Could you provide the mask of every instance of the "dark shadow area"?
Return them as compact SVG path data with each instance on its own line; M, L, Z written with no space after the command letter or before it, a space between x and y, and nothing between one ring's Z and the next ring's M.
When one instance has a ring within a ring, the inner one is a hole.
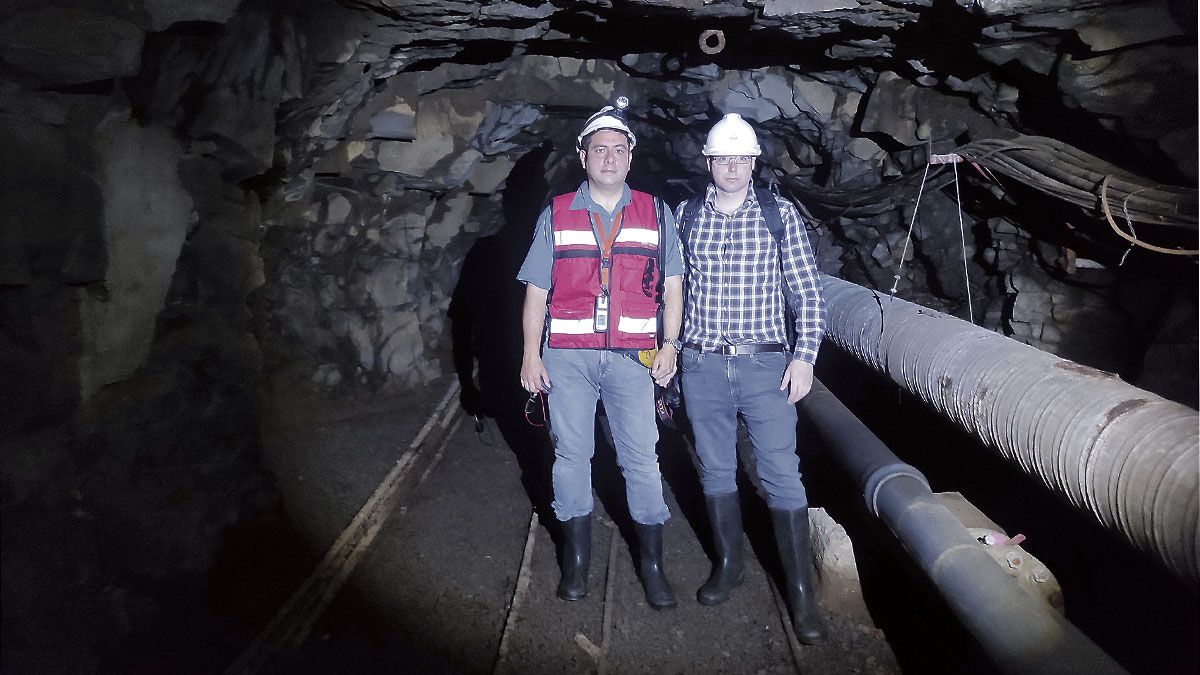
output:
M677 512L672 513L672 517L682 517L687 523L693 535L701 542L706 554L712 559L711 540L711 526L708 519L702 489L690 445L690 431L687 427L685 417L676 419L677 429L660 424L658 450L659 463L665 489L675 497Z
M313 635L299 650L276 663L266 672L312 675L335 673L376 674L417 673L439 675L464 672L461 667L456 667L447 656L445 646L423 644L413 636L400 631L358 586L348 585L314 626Z
M133 631L109 636L99 648L99 672L128 673L210 673L223 671L268 621L317 563L317 557L290 523L281 500L277 500L225 530L210 570L154 585L155 604L143 604L129 616ZM170 621L152 620L156 616L170 616Z
M512 168L502 195L503 223L498 233L478 239L466 256L449 307L454 367L462 389L460 401L465 412L477 419L476 430L486 434L485 425L493 423L504 443L511 449L520 466L523 486L544 527L553 523L550 471L553 455L546 427L535 427L526 420L525 411L529 396L520 386L519 377L523 340L520 317L526 288L516 278L529 247L538 216L547 199L549 189L544 168L552 147L543 144L522 157Z

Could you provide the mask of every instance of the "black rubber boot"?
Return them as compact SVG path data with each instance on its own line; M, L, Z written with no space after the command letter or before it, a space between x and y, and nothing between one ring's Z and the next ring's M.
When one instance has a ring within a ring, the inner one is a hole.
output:
M647 602L655 610L669 609L677 605L676 597L665 575L662 563L662 546L663 524L650 525L635 523L639 547L639 556L638 567Z
M817 644L825 638L824 629L818 611L812 576L812 567L810 557L810 528L807 508L790 511L771 509L772 519L786 579L786 595L795 635L800 642L807 645Z
M705 496L706 507L712 527L714 548L716 556L709 579L698 590L696 596L699 603L703 605L717 605L728 600L732 591L744 582L743 549L743 535L739 496L735 492L727 495Z
M557 591L557 597L567 601L577 601L583 599L588 594L588 576L591 548L591 515L587 515L560 522L563 536L563 545L561 565L562 576Z

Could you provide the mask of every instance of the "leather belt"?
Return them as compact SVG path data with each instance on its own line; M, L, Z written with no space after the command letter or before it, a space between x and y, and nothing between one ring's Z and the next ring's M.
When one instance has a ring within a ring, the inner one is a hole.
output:
M705 353L716 353L728 356L747 355L761 353L782 352L786 351L786 347L778 343L763 343L728 345L723 345L713 348L704 348L697 344L688 342L684 343L684 347Z

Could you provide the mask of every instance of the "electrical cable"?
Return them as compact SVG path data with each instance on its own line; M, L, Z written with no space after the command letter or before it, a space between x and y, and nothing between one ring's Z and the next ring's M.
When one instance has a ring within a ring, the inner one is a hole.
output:
M912 216L905 241L905 245L900 260L897 272L894 276L894 281L889 294L894 298L902 273L904 262L907 257L909 246L925 184L925 179L928 175L931 164L927 163L925 169Z
M985 139L965 144L953 152L977 167L987 178L999 185L998 175L1003 175L1059 200L1075 205L1108 222L1116 233L1134 246L1169 255L1197 255L1190 249L1172 248L1150 244L1121 230L1112 218L1109 199L1120 200L1123 213L1131 231L1133 222L1147 223L1194 235L1200 225L1198 190L1152 182L1055 139L1035 136L1022 136L1011 140ZM919 177L921 189L940 189L956 179L942 168L929 171L928 164L923 172L913 172L876 186L851 189L827 189L815 186L798 176L782 175L781 181L828 222L840 218L870 218L900 208L907 200Z
M1112 217L1107 194L1109 178L1106 176L1101 184L1101 203L1104 215L1114 232L1131 244L1155 252L1171 255L1200 255L1200 250L1193 249L1189 250L1167 248L1144 242L1122 231Z
M954 175L954 181L956 196L956 200L960 230L960 238L962 249L964 268L964 279L968 303L969 317L971 323L974 324L973 309L973 303L971 295L967 256L965 242L965 229L962 216L961 194L959 188L959 184L957 168L957 162L952 163Z

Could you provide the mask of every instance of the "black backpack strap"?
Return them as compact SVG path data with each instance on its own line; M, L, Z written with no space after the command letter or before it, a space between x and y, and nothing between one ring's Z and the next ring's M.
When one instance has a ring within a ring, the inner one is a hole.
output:
M790 348L794 347L795 343L794 326L794 316L800 300L788 286L783 271L783 252L785 232L784 226L780 212L778 198L769 189L755 188L755 194L766 226L777 243L779 254L780 279L783 284L783 291L785 299L785 315L784 319Z
M761 188L755 188L755 192L766 226L778 244L782 248L785 233L783 223L780 215L778 202L775 196L771 191Z
M663 201L657 197L653 197L658 233L657 260L658 278L656 284L656 298L660 305L663 301L663 295L665 279L665 232L666 228L665 205Z
M679 236L681 241L686 244L687 233L697 218L703 205L704 195L696 195L688 200L684 206L681 221L678 227Z

